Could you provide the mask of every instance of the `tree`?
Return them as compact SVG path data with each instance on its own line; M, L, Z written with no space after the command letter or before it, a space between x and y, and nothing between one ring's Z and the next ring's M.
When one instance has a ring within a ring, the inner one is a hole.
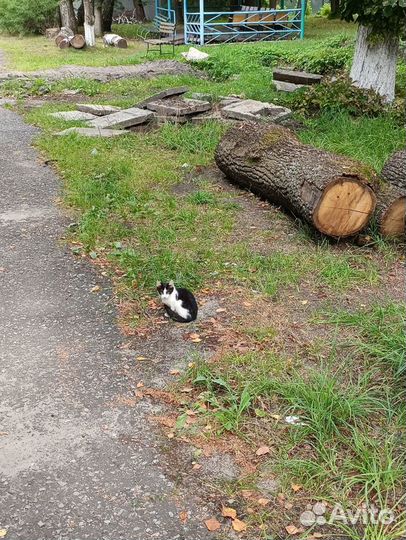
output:
M0 31L4 30L13 34L26 33L43 33L45 29L54 25L56 20L56 16L58 9L58 0L0 0Z
M341 0L341 17L346 21L355 22L359 25L354 56L350 76L355 85L367 89L372 89L383 97L385 101L390 102L394 99L396 67L400 37L404 36L406 15L406 0Z
M114 8L115 0L103 0L102 7L102 30L105 32L111 32L112 28L112 23Z
M144 22L146 19L145 11L143 1L141 0L133 0L133 4L135 9L136 18L138 22ZM180 2L176 2L177 6L179 6Z
M94 7L93 0L83 0L84 8L84 28L85 38L87 46L95 46L95 26Z
M72 0L60 0L59 9L60 9L61 21L63 27L70 28L75 35L77 32L77 22L74 9Z
M340 16L340 0L330 0L330 4L331 8L330 18L336 18Z

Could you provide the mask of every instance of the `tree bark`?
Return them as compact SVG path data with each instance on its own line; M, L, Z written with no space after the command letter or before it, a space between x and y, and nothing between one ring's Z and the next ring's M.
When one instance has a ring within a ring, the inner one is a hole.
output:
M340 15L340 0L330 0L331 11L330 18L338 18Z
M91 47L95 45L95 26L94 7L93 0L83 0L84 8L84 29L86 44Z
M388 182L397 186L402 189L406 192L406 150L401 150L394 153L387 161L384 166L382 170L381 176Z
M396 237L404 237L405 233L406 192L406 151L402 150L393 154L388 160L384 166L381 175L386 182L378 194L378 199L376 211L376 220L378 224L380 232L383 236Z
M103 32L111 32L112 30L112 23L114 8L115 0L103 0L102 15L102 26Z
M355 234L366 226L375 208L376 198L371 187L377 183L377 178L374 172L364 165L353 160L302 144L292 132L282 126L269 124L265 125L247 122L230 129L219 143L215 154L216 163L231 181L260 195L309 222L322 233L335 237L347 237Z
M62 25L64 27L70 28L75 35L78 30L77 26L77 22L73 5L72 0L60 0L59 8L61 17Z
M55 42L58 47L62 49L67 48L70 46L74 47L76 49L81 49L86 45L84 37L80 34L74 34L70 28L62 27L59 32L55 39Z
M101 2L96 2L94 7L95 21L95 35L98 37L102 36L103 32L102 25L102 6Z
M372 36L370 28L360 25L358 29L356 45L350 76L355 85L361 88L371 89L381 95L386 102L392 102L395 96L395 85L396 67L399 44L399 38L389 35L377 41L371 40Z
M146 19L144 5L142 1L143 0L133 0L133 4L135 9L136 17L138 22L144 22ZM178 6L181 4L177 1L176 0L175 6L175 10L180 7ZM179 17L179 13L177 13L178 18ZM180 20L180 18L177 19Z
M82 0L77 10L77 19L78 27L83 27L84 23L84 9L83 0Z

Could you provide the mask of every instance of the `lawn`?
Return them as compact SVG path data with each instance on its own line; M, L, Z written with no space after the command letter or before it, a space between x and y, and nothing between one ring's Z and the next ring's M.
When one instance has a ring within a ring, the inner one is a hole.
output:
M296 97L280 95L272 85L272 64L288 63L330 69L325 56L333 56L344 71L352 58L354 27L340 22L311 18L305 41L206 47L212 58L204 80L200 74L151 80L124 80L104 83L82 80L4 84L3 94L17 96L27 121L43 128L36 144L46 159L51 161L63 177L63 199L75 222L66 233L73 256L88 258L112 276L123 330L134 339L146 339L152 334L165 336L160 313L154 304L156 279L172 279L194 291L203 307L213 302L219 307L182 336L193 344L194 354L185 358L186 371L169 388L179 403L171 412L175 424L169 435L176 439L187 438L197 448L227 448L242 468L240 478L215 486L223 504L237 506L252 538L287 538L289 525L298 528L297 538L339 535L356 540L390 540L404 536L402 507L404 446L400 438L404 430L403 346L405 311L401 299L404 271L403 246L383 240L372 228L363 244L328 241L273 206L229 185L213 165L213 152L226 127L214 120L200 125L164 126L111 140L53 136L56 131L78 123L65 123L48 116L51 111L74 108L73 102L50 103L26 111L25 100L37 96L63 100L66 88L81 91L77 99L91 98L93 102L129 106L160 89L185 84L193 91L210 92L215 98L232 93L294 105ZM295 115L303 125L297 134L304 142L358 159L379 171L391 152L404 146L406 132L391 110L370 116L361 110L355 115L332 105L312 116ZM73 63L104 65L141 61L144 52L136 42L124 51L61 52L42 38L25 38L13 44L10 38L0 38L0 45L9 55L10 66L16 69L35 69ZM338 503L355 511L364 504L393 510L396 519L389 524L360 522L346 530L342 523L306 528L301 534L299 514L317 502L325 502L328 515ZM276 489L265 496L259 486L272 481ZM29 58L23 43L31 43ZM288 417L298 417L293 423L286 422Z

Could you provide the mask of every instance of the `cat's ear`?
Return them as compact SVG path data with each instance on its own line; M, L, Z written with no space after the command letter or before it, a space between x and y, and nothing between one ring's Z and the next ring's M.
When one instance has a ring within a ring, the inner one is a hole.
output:
M169 282L169 286L172 287L176 286L175 285L173 280L170 280Z

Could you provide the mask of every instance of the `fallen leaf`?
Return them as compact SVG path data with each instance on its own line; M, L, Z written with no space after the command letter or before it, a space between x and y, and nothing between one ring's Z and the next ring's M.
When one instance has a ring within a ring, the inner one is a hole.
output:
M7 534L8 530L7 532L7 529L0 529L0 538L4 538Z
M200 338L200 335L196 333L192 333L189 335L189 339L191 339L191 340Z
M173 436L175 436L173 432L171 432L167 434L167 438L171 439L175 437Z
M217 519L214 518L210 518L212 519L209 519L204 522L207 529L212 532L217 530L221 528L221 525Z
M289 525L285 527L285 529L289 535L295 535L300 533L301 531L302 530L293 525Z
M136 386L137 388L141 388L144 387L144 383L142 382L138 382Z
M185 393L189 393L193 391L193 388L189 387L185 387L181 389L180 388L180 392Z
M218 308L217 310L216 308L216 313L223 313L227 311L225 308Z
M293 504L289 502L287 502L284 504L284 508L288 510L292 509L293 508Z
M188 362L188 367L191 368L195 367L195 362L190 362L189 364Z
M170 374L173 375L178 375L180 374L180 370L176 369L174 369L170 371Z
M270 452L270 448L267 446L262 446L257 449L256 454L257 456L261 456L266 454Z
M269 499L263 498L259 498L257 502L258 502L259 505L264 506L268 505L270 501Z
M249 302L243 302L243 305L246 307L251 307L253 304Z
M181 523L186 523L187 519L188 519L188 515L187 511L181 511L179 514L179 519L183 522Z
M307 537L307 540L314 540L312 539L316 540L322 538L323 538L323 534L321 533L316 532L311 535L312 536Z
M101 289L102 288L98 285L94 286L91 290L91 292L95 293L100 291Z
M202 468L202 465L198 463L194 463L192 469L194 470L198 470Z
M200 338L196 338L189 340L194 343L198 343L202 341L202 339Z
M253 491L249 490L242 490L241 493L242 497L247 499L252 497L254 493Z
M302 489L303 486L299 484L291 484L291 487L294 492L297 492Z
M137 355L136 360L146 360L146 357L144 356L138 356Z
M305 300L301 301L302 306L303 305L306 305L308 302L308 300Z
M247 524L244 522L238 519L234 519L232 522L232 528L237 532L241 532L246 530L247 528Z
M223 517L227 517L233 519L233 520L236 519L237 515L237 514L236 510L230 507L223 507L221 512Z

